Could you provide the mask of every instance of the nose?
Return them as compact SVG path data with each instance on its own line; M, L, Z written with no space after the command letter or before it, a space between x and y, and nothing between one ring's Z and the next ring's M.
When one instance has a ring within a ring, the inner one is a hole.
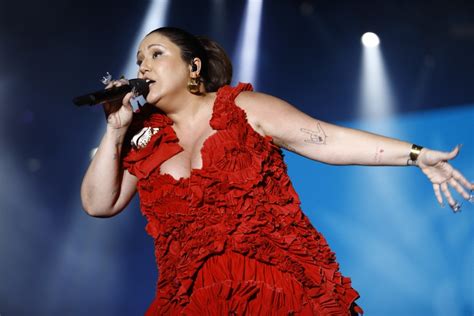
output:
M143 60L140 65L138 71L139 75L143 75L150 69L147 64L146 60Z

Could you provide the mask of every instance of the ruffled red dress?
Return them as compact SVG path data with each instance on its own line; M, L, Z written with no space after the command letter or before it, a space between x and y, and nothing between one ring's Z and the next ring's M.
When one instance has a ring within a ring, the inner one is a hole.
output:
M174 179L171 175L160 173L160 165L182 150L169 118L154 107L146 105L136 112L128 134L130 138L145 127L155 128L155 133L144 148L138 149L124 147L123 166L138 179L141 210L147 221L146 231L154 240L156 260L159 272L155 297L145 315L356 315L363 312L354 302L360 295L351 287L350 279L341 275L338 264L325 239L311 224L300 208L300 201L289 179L280 148L273 143L271 137L262 137L248 124L245 112L235 104L234 100L241 91L252 90L252 85L240 83L237 87L225 86L218 90L210 125L216 132L206 139L201 150L202 169L192 169L189 178Z

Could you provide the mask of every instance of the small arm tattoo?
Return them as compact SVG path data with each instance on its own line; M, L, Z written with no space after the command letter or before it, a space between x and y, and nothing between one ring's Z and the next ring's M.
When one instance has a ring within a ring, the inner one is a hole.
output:
M382 155L384 154L384 149L377 146L376 151L374 158L374 162L377 163L381 163L382 159Z
M321 126L320 123L317 123L317 129L316 131L303 128L299 129L304 133L307 134L308 139L303 140L308 143L319 144L326 144L326 140L327 136Z

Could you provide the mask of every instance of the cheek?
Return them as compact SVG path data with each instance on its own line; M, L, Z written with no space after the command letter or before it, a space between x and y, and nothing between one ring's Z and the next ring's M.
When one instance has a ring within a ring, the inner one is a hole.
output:
M187 82L187 79L189 75L187 68L184 66L182 62L174 62L166 65L166 66L163 70L163 74L166 80L167 77L170 81L172 81L176 83L183 82Z
M162 63L158 69L156 69L156 76L158 80L157 84L151 85L150 87L150 91L147 97L147 103L154 103L163 96L169 94L173 94L183 89L187 89L187 85L189 80L189 73L187 68L181 63Z

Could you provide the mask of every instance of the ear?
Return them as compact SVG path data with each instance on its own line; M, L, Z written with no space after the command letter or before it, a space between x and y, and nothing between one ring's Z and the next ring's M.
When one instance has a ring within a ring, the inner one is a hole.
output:
M200 73L202 64L200 59L198 58L193 58L190 65L189 64L189 69L192 77L198 77Z

